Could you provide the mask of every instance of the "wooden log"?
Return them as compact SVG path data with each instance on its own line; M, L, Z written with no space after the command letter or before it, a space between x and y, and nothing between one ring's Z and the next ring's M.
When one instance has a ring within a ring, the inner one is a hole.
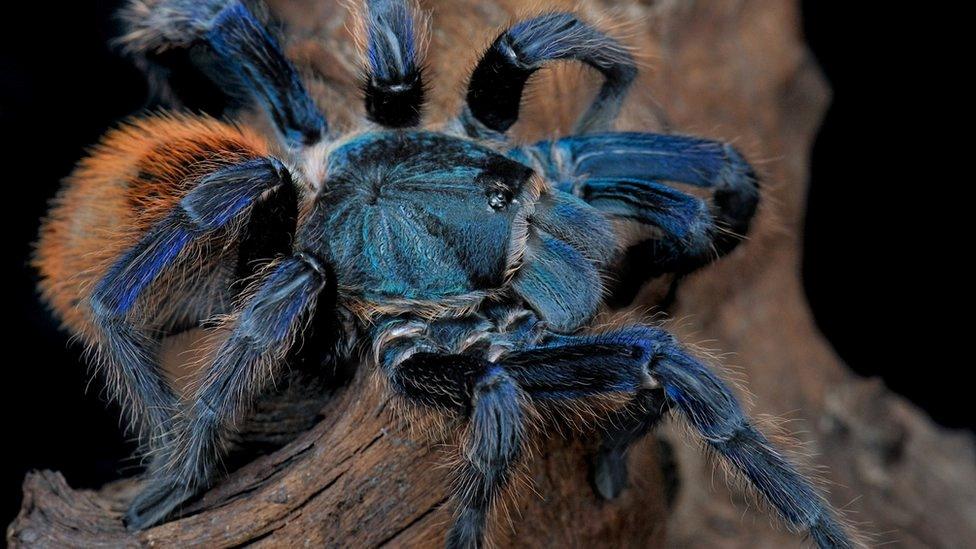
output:
M238 470L185 510L185 517L136 534L125 530L120 517L138 487L138 482L124 479L97 491L72 490L59 473L48 471L31 473L24 482L25 499L21 513L7 533L12 546L53 547L203 546L228 547L249 543L272 546L435 546L442 544L452 511L447 505L449 451L416 435L390 415L388 395L363 375L329 401L320 412L325 419L283 449L257 459ZM539 546L612 543L624 547L639 539L644 547L661 545L665 513L653 439L648 439L634 452L631 465L641 473L627 492L611 505L600 501L589 487L585 443L575 438L556 437L540 448L523 478L530 485L508 509L511 520L500 520L495 529L499 543ZM281 400L264 404L260 414L273 415Z

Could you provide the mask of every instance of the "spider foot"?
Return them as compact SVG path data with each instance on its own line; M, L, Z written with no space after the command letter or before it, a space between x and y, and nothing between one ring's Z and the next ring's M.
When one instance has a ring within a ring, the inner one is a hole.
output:
M591 477L594 489L601 498L608 501L616 499L628 484L628 472L626 456L621 449L600 449L593 458Z
M128 530L133 531L143 530L162 522L172 514L174 510L193 495L184 483L179 482L172 477L164 478L151 478L147 486L135 497L123 518L123 522Z

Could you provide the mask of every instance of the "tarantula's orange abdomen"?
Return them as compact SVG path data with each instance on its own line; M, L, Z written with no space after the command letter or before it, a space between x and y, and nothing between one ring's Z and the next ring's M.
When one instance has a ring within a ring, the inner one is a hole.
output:
M87 299L97 282L124 251L132 247L151 226L160 220L201 177L219 167L268 155L268 142L253 132L206 117L179 115L158 115L134 120L107 134L66 180L41 228L34 259L41 276L40 289L44 298L73 333L85 336L89 320Z

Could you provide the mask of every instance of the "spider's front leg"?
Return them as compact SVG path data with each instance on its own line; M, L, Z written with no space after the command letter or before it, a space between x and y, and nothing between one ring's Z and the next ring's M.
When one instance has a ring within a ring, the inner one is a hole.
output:
M240 0L131 0L121 14L128 31L121 39L127 48L151 67L162 65L172 88L173 80L209 80L232 102L246 104L255 100L264 108L288 145L296 148L317 143L328 131L328 123L304 87L296 69L286 57L278 41L261 20L248 6L258 6L262 4Z
M488 514L507 482L524 445L527 404L531 401L574 401L605 394L631 394L635 400L621 412L643 412L638 422L606 430L614 435L603 449L622 458L629 444L647 432L669 408L681 412L707 443L762 494L791 528L808 531L821 548L852 546L826 500L767 440L748 418L726 384L707 367L677 343L670 334L655 328L634 327L616 332L590 336L545 335L541 344L517 348L492 362L479 354L443 354L409 339L409 326L398 330L407 337L404 348L390 347L384 354L383 366L394 391L416 403L466 414L469 420L463 444L463 462L457 494L459 510L448 539L448 547L478 547L483 545ZM607 488L616 490L611 479Z
M625 304L631 300L643 281L666 273L687 274L732 251L747 232L759 202L758 180L753 169L732 146L726 143L691 137L645 133L602 133L573 136L512 150L509 155L525 164L538 166L560 189L578 196L611 217L631 220L657 228L661 236L636 244L628 253L639 260L641 271L620 273L619 278L622 282L616 291L630 293L614 296L616 301ZM680 183L708 190L711 197L707 200L683 192L664 182Z

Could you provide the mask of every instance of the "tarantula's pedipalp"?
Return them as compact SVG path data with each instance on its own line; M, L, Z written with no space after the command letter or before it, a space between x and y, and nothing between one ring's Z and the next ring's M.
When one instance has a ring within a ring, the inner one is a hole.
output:
M131 29L123 39L129 50L143 54L165 52L172 49L189 49L191 62L209 78L215 82L225 94L238 101L257 100L268 113L286 142L292 147L312 144L322 139L328 130L328 123L306 90L295 68L285 56L278 42L241 0L160 0L150 7L148 0L134 0L124 15Z
M153 470L149 485L131 506L126 516L127 526L136 530L162 520L180 504L212 481L214 471L223 450L224 436L249 408L251 401L272 379L304 320L308 318L328 278L325 266L308 252L300 252L277 264L261 282L259 288L238 313L230 334L220 347L189 407L177 423L175 441L163 454L164 465Z
M470 137L487 137L505 132L517 121L523 89L529 77L546 63L555 60L579 60L600 71L606 80L591 105L578 121L574 134L608 130L619 112L623 100L637 72L630 53L614 39L578 19L573 14L557 12L519 22L498 36L482 57L470 77L465 107L458 120Z
M634 253L641 257L644 268L630 270L628 284L621 285L635 292L644 281L666 273L687 274L732 251L748 231L759 202L759 182L752 168L732 146L726 143L691 137L647 133L621 132L568 137L510 150L509 156L544 171L561 190L575 195L612 217L630 219L657 227L662 236L636 244ZM676 189L664 182L680 183L708 189L712 197L706 201Z
M383 126L393 128L416 126L420 121L425 92L420 58L422 45L418 41L415 27L419 18L410 3L396 0L371 0L366 3L366 54L368 66L364 84L365 106L369 119Z

